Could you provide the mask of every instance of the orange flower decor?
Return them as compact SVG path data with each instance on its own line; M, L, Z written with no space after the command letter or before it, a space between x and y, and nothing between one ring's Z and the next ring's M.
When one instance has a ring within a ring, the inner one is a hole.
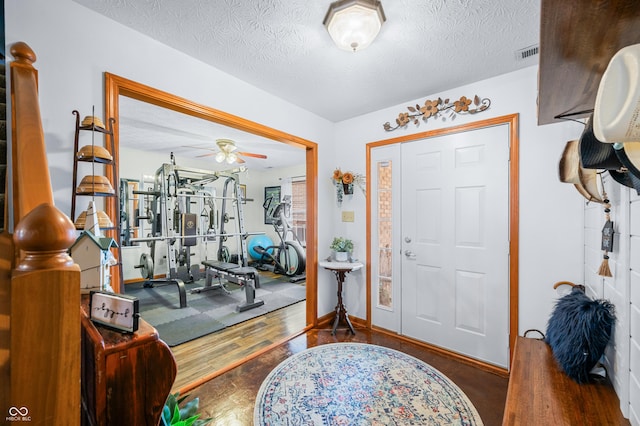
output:
M354 177L352 173L348 172L347 172L343 174L342 179L343 184L350 184L354 182Z
M360 183L364 179L361 175L350 172L342 172L340 168L336 168L333 173L333 181L337 184L342 184L347 185L355 183Z
M340 205L344 194L349 195L353 194L353 189L356 185L364 193L366 189L365 186L365 177L360 174L349 172L342 172L340 168L336 168L333 173L332 180L336 188L336 192L338 203Z
M427 100L426 102L425 100L425 104L423 107L419 108L420 113L423 115L423 120L432 116L438 113L439 112L438 107L439 103L440 100L435 101L431 101Z
M480 99L476 94L473 101L464 96L452 103L448 98L444 100L441 97L436 100L426 100L423 106L418 105L406 107L409 112L401 112L395 120L397 126L393 126L387 121L383 126L386 131L392 131L401 127L405 127L411 122L417 126L420 124L420 118L425 122L432 117L435 119L442 115L443 120L446 120L445 112L450 120L455 120L456 114L462 114L460 113L473 114L484 111L490 107L491 101L487 98ZM472 102L476 108L469 108Z
M462 96L459 100L454 102L454 111L457 113L463 111L467 111L470 109L468 108L472 101L464 96Z

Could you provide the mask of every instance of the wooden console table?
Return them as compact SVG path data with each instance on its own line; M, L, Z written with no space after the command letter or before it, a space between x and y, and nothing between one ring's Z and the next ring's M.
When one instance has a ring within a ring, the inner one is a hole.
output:
M364 265L359 262L336 262L322 261L318 264L324 268L331 271L335 274L338 284L337 294L338 300L335 310L335 317L332 331L332 335L335 335L338 324L341 320L346 323L351 333L355 335L355 331L348 317L346 309L343 303L342 293L342 289L346 274L362 268Z
M89 318L88 296L83 296L81 308L82 342L82 376L81 384L82 406L82 425L140 425L157 426L165 403L175 379L177 368L175 360L168 346L160 339L156 330L144 320L140 318L138 331L131 334L120 333L93 323Z

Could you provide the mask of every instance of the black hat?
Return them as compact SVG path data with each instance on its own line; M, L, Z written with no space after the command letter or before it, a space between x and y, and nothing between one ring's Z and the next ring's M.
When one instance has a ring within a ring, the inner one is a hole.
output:
M622 164L616 154L613 144L603 143L596 138L593 131L593 113L588 119L586 123L585 128L580 138L579 149L582 167L589 169L596 169L617 170L621 168Z

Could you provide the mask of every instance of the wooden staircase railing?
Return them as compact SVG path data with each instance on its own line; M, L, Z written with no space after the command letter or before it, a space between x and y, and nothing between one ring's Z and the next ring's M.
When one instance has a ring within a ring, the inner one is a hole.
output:
M80 425L80 269L67 254L67 249L75 241L75 229L69 218L54 206L38 99L37 71L32 67L37 57L25 43L16 43L10 50L15 60L10 64L11 80L11 117L12 133L10 166L12 171L10 184L11 198L5 199L5 229L0 236L0 419L25 420L37 425Z

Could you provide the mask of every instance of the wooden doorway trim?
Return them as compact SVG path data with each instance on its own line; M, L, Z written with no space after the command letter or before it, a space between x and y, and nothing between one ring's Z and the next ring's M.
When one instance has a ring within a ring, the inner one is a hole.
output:
M371 142L366 145L366 168L368 175L372 177L371 150L378 147L474 130L480 128L508 124L509 128L509 161L510 165L509 176L509 248L510 252L509 263L509 341L510 359L512 359L516 339L518 335L519 273L519 141L518 114L510 114L462 125L422 132L414 134ZM366 310L366 321L368 329L372 327L371 318L371 231L372 220L370 207L372 192L372 182L367 178L366 187L367 204L366 213L366 227L367 231L366 240L367 249L366 254L366 295L367 299Z
M116 164L119 164L119 97L124 96L178 112L220 124L300 148L305 149L306 153L307 228L306 267L306 324L315 326L317 322L317 189L317 166L318 162L317 143L300 138L263 125L183 98L110 73L105 72L105 112L107 118L115 118L114 129L114 151L112 155ZM115 199L107 197L105 211L109 217L117 217L117 204ZM116 292L121 292L120 274L112 274L112 286ZM112 181L114 179L108 167L106 176ZM119 240L119 238L113 230L111 236Z

